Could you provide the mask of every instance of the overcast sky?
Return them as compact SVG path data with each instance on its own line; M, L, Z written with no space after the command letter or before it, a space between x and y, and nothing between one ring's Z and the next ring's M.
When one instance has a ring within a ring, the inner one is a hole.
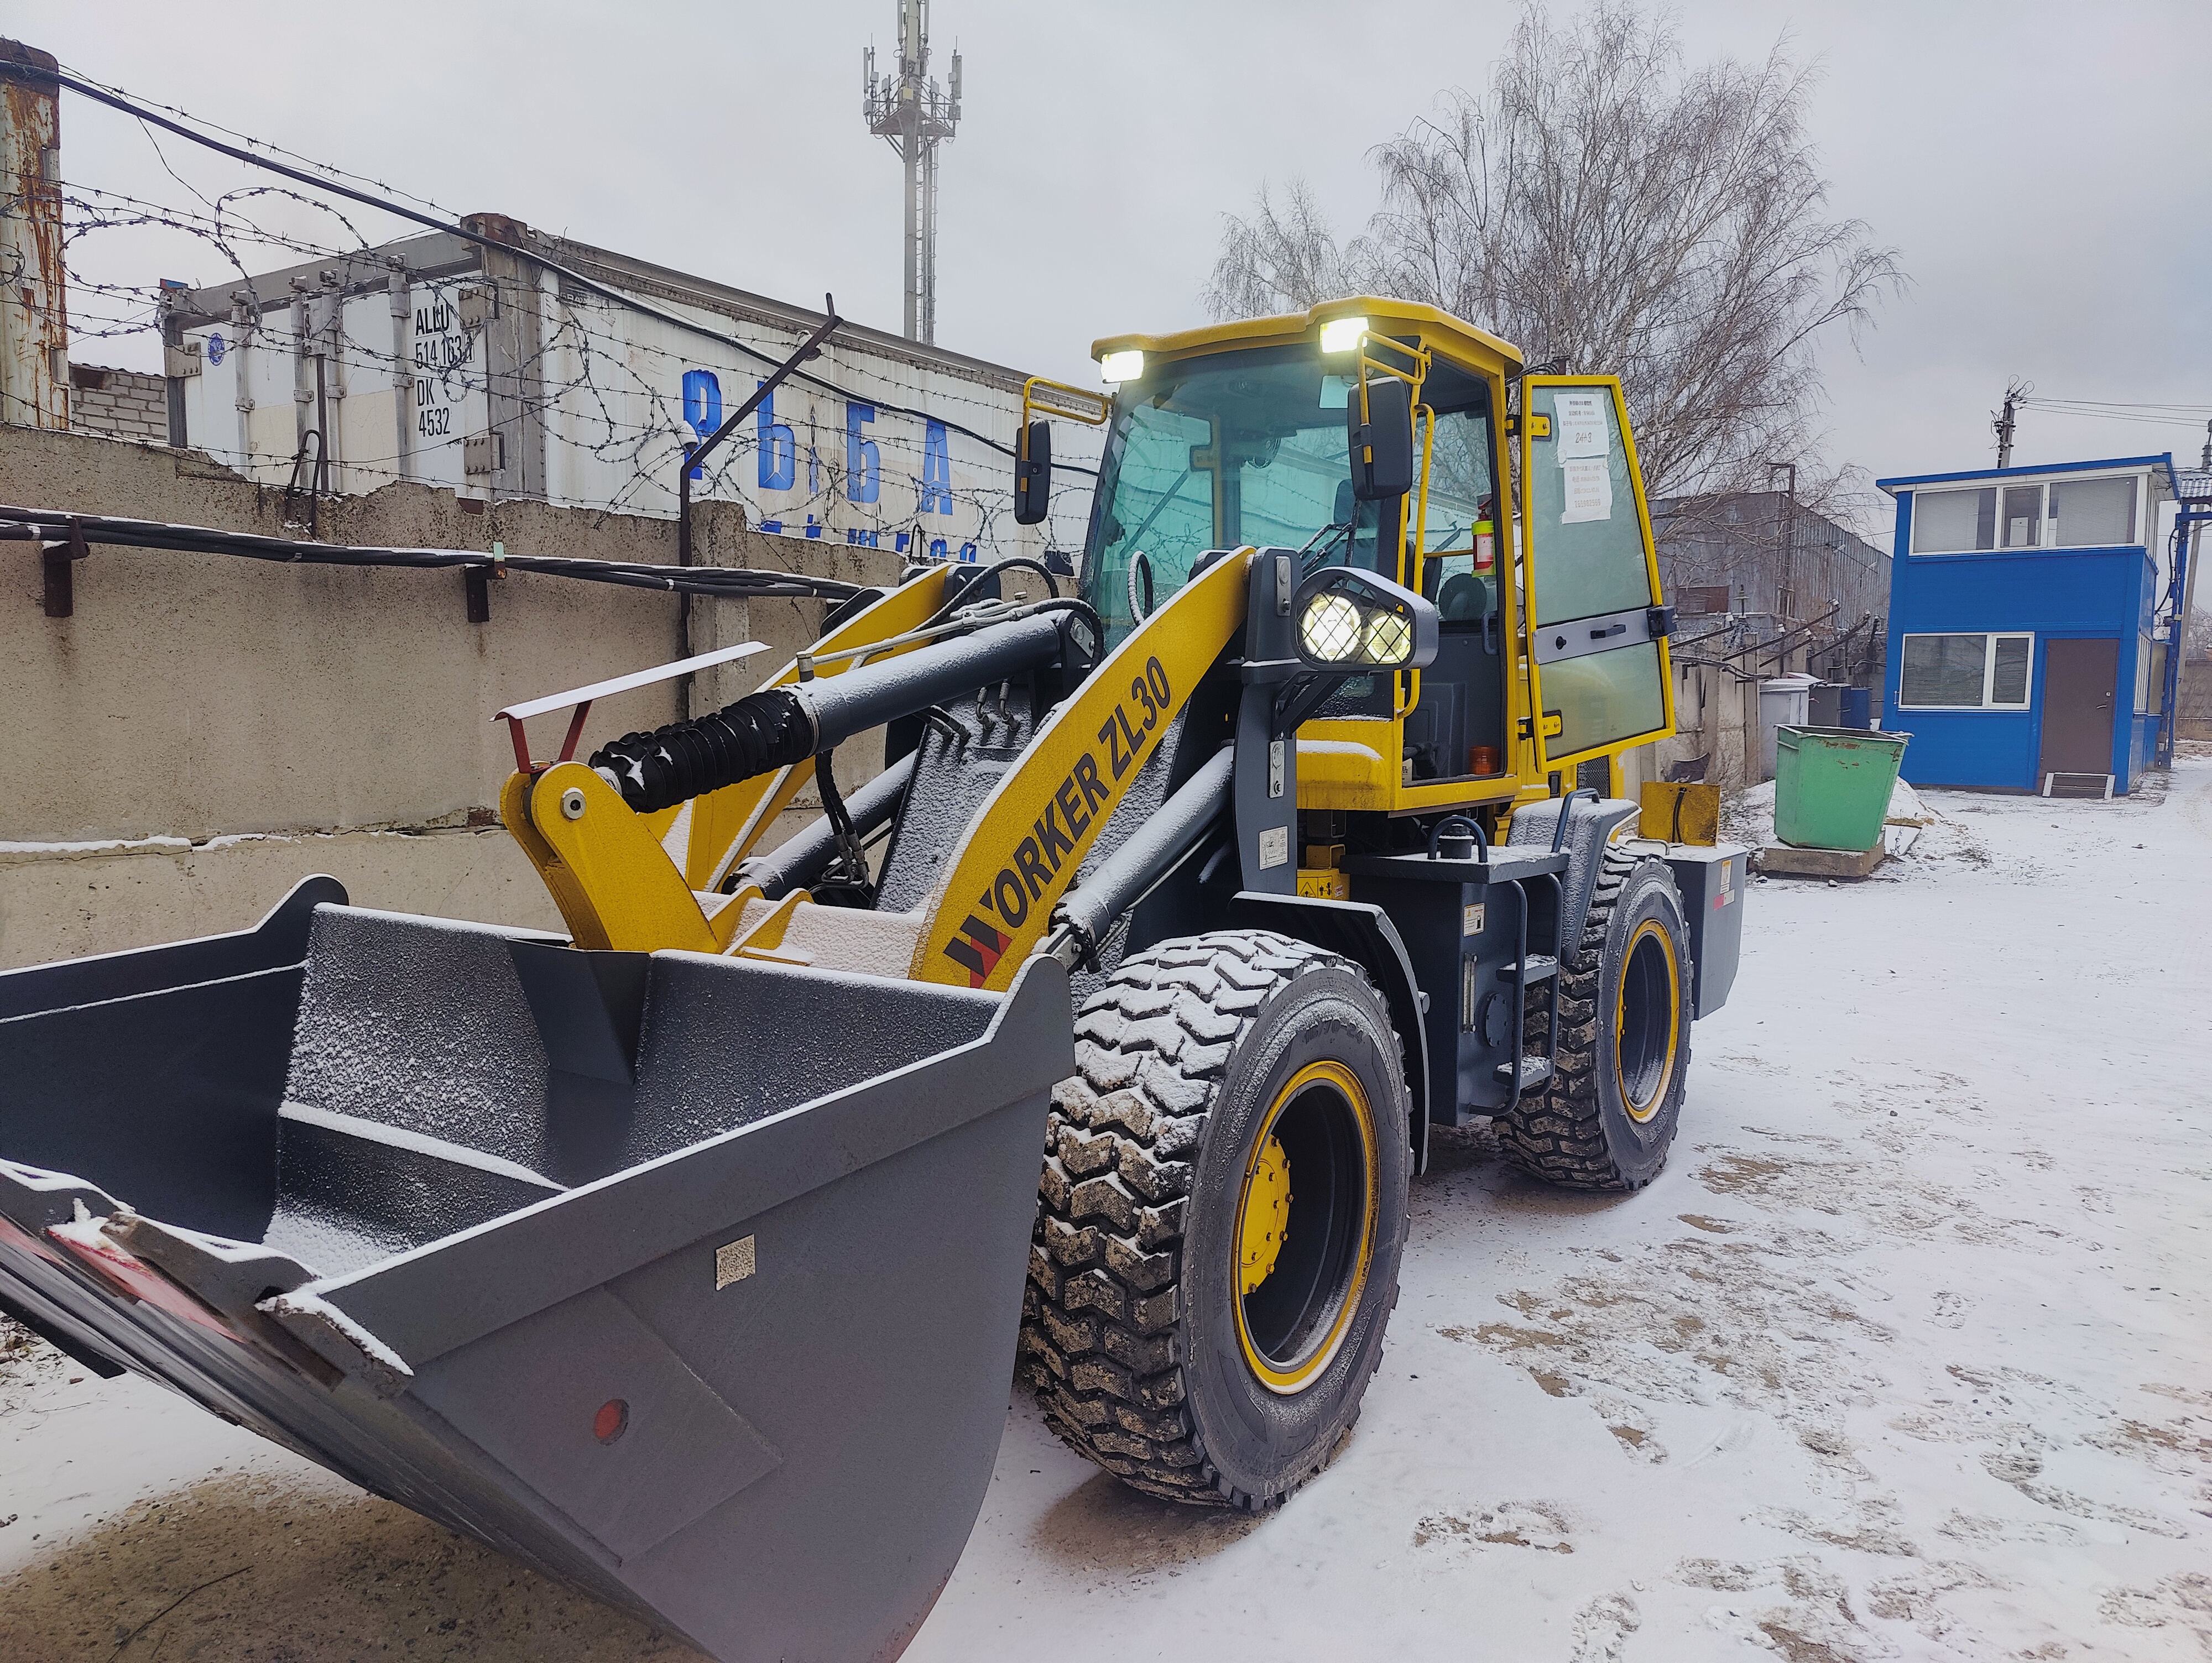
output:
M252 5L228 0L14 0L5 29L86 76L470 211L488 210L749 288L813 305L830 288L848 316L894 331L900 326L899 165L860 117L860 49L895 46L895 0L629 3ZM1822 72L1810 119L1836 215L1863 219L1913 279L1861 342L1826 343L1830 454L1879 476L1990 464L1990 415L2011 376L2063 399L2212 407L2212 106L2202 82L2203 3L1788 3L1697 0L1674 9L1690 58L1762 58L1778 41ZM1086 380L1094 337L1196 324L1223 213L1244 210L1261 182L1307 178L1347 234L1374 207L1369 153L1452 85L1480 87L1512 28L1516 7L1450 0L1048 4L935 0L933 66L941 74L957 42L965 59L965 118L942 161L939 342L1026 369ZM63 171L70 180L169 203L188 199L135 122L65 94ZM2157 422L2024 414L2015 464L2163 452L2195 464L2210 407ZM222 282L221 257L177 234L102 232L72 252L78 268L112 282ZM167 166L211 195L236 176L167 139ZM157 355L143 339L82 343L79 359L151 366ZM356 216L374 241L404 228Z

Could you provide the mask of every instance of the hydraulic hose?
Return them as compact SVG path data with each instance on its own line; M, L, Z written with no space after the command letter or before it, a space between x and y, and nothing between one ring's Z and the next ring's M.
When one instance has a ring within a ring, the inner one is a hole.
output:
M757 884L766 900L777 901L794 888L811 883L828 865L837 852L836 831L826 815L770 853L744 862L739 868L742 879ZM910 753L853 792L845 802L854 833L864 838L887 822L896 811L913 776L917 755Z
M710 792L807 760L862 731L1055 661L1062 653L1062 629L1075 613L1061 608L987 626L966 635L926 644L878 664L862 664L836 676L757 691L706 716L623 736L592 754L588 761L638 814L655 812Z

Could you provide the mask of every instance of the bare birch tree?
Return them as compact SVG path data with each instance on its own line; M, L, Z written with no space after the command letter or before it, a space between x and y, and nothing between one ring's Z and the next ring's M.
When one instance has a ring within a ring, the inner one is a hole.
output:
M1840 328L1854 336L1882 293L1903 282L1894 250L1873 246L1863 222L1826 217L1826 185L1803 127L1814 79L1778 46L1764 63L1687 65L1670 23L1643 17L1628 0L1602 0L1564 29L1531 3L1482 95L1457 89L1375 153L1382 203L1362 234L1340 245L1303 181L1275 195L1263 188L1250 218L1229 217L1206 300L1217 318L1291 310L1339 295L1367 291L1434 304L1514 340L1535 362L1560 358L1573 370L1616 372L1624 380L1648 484L1655 498L1768 488L1768 461L1810 461L1822 391L1814 343ZM1833 489L1807 465L1800 500L1816 501Z

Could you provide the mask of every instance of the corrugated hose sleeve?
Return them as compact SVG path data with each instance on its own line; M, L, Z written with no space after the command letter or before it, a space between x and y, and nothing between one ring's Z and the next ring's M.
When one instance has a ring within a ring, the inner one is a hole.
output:
M816 750L815 726L801 701L788 689L776 688L757 692L706 716L622 737L592 754L587 763L617 789L633 811L646 815L772 770L806 761Z

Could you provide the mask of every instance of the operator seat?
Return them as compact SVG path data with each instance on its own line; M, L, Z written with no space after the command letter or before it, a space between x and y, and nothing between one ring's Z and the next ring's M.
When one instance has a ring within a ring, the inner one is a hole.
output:
M1486 586L1471 573L1458 573L1449 577L1443 585L1438 599L1439 622L1480 622L1488 613L1488 594Z

